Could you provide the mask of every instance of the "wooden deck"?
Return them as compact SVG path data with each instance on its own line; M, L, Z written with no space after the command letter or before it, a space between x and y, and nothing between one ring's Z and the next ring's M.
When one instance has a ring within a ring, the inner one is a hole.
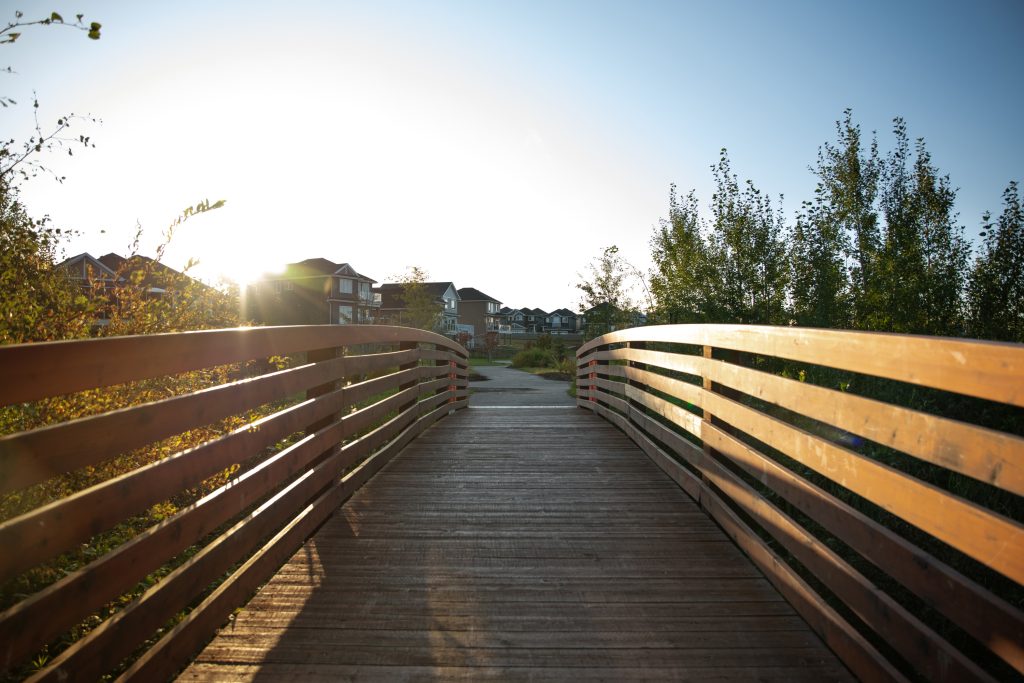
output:
M574 408L470 408L433 426L347 502L222 631L182 675L180 680L489 680L850 680L850 674L715 524L627 438L599 417Z

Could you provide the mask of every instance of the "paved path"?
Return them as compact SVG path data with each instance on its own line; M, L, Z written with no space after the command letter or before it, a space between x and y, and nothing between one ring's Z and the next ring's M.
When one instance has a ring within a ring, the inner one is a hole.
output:
M569 382L549 380L518 370L503 366L480 366L473 368L480 374L490 379L486 381L471 382L470 406L488 408L498 406L513 407L536 406L558 406L575 407L575 400L568 395Z

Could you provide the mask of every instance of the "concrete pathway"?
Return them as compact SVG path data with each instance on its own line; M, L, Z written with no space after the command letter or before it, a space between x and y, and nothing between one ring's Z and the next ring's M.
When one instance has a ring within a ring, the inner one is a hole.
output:
M471 395L469 403L471 408L506 407L575 406L575 399L568 395L569 382L544 379L526 372L502 366L476 366L475 371L489 379L484 381L470 382Z

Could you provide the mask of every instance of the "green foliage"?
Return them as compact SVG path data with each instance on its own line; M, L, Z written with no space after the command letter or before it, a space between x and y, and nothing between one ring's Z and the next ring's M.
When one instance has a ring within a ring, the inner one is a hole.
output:
M874 209L879 171L877 145L873 140L866 157L862 148L860 128L852 123L852 112L847 108L843 120L836 122L837 144L826 143L819 151L817 164L813 171L818 178L813 202L805 202L797 217L790 249L792 314L798 324L819 327L850 327L857 320L864 320L872 306L871 290L866 283L874 283L873 272L879 245L878 216Z
M727 151L723 148L718 164L712 167L716 188L711 204L712 226L710 257L716 276L712 283L715 288L717 314L727 321L749 324L781 324L786 322L785 305L788 268L784 239L786 231L781 209L774 209L771 200L747 180L741 188L736 175L732 173Z
M44 127L39 118L39 103L37 98L32 102L35 119L35 134L19 144L13 138L0 140L0 177L7 183L15 173L24 179L49 172L39 159L39 153L60 149L72 155L75 147L94 147L90 137L82 134L76 136L67 134L74 121L98 122L95 118L88 116L77 116L72 113L59 117L53 127ZM100 38L101 24L93 21L87 25L83 22L84 15L78 14L75 22L66 22L57 11L36 20L25 20L22 12L16 10L14 21L10 21L0 31L0 45L15 43L24 33L14 30L34 26L60 25L83 31L94 41ZM0 106L7 108L18 104L13 98L0 95ZM65 177L53 175L61 183ZM9 66L5 71L14 73Z
M402 290L401 298L405 308L401 316L401 325L432 331L439 327L444 305L435 298L426 288L427 274L423 269L414 266L401 278Z
M536 367L555 367L556 361L549 349L543 349L538 347L534 347L517 352L512 360L512 366L517 368Z
M61 235L58 231L48 227L45 221L33 221L26 213L18 198L17 191L4 176L0 176L0 344L81 337L88 333L91 308L87 300L54 265Z
M813 199L803 203L791 230L786 227L781 211L748 180L740 185L725 150L712 170L716 185L706 221L694 191L682 199L671 186L668 220L663 220L652 236L654 318L663 323L714 322L799 325L937 335L972 335L990 339L1021 340L1024 297L1020 201L1016 182L1004 193L1004 212L995 225L986 213L983 250L970 269L970 249L955 211L956 192L949 178L938 170L922 138L911 143L904 120L894 119L894 148L882 159L875 140L865 143L849 109L836 124L836 139L821 146L812 170L818 180Z
M659 323L693 323L712 321L715 316L714 283L717 276L706 237L708 230L700 218L698 201L693 190L683 199L677 195L676 186L672 185L670 189L668 221L662 220L651 241L652 253L655 269L651 279L651 287L654 307Z
M963 333L962 295L966 279L969 248L956 221L954 209L955 193L947 176L940 176L921 138L915 142L915 157L912 161L905 121L898 118L894 122L896 145L884 163L881 207L886 222L878 269L879 289L884 308L878 312L872 328L887 331L938 335Z
M967 301L969 332L974 337L1024 343L1024 215L1017 182L1011 182L1003 193L1004 208L996 223L992 223L990 214L986 213L983 218L982 246L971 271L967 291Z
M613 245L605 248L600 256L588 266L588 274L576 274L580 278L575 287L582 292L580 306L587 314L587 336L595 337L613 330L631 326L635 322L637 307L631 299L627 290L627 279L630 274L630 265L619 255L617 246Z
M785 306L789 268L784 241L786 232L781 209L775 209L770 199L748 180L741 187L723 148L718 164L711 167L717 186L710 205L712 219L709 227L701 220L698 202L693 191L683 200L679 199L673 185L670 196L670 218L657 229L651 243L655 272L652 282L656 318L663 322L732 322L754 324L781 324L787 321Z

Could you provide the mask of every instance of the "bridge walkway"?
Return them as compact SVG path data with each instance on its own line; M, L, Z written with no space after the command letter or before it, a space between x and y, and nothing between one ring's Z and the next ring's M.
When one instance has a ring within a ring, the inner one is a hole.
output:
M530 406L551 393L517 390L508 405L473 406L431 427L358 492L288 562L179 677L189 681L288 680L724 680L850 680L847 670L710 518L628 439L603 419L568 405Z

